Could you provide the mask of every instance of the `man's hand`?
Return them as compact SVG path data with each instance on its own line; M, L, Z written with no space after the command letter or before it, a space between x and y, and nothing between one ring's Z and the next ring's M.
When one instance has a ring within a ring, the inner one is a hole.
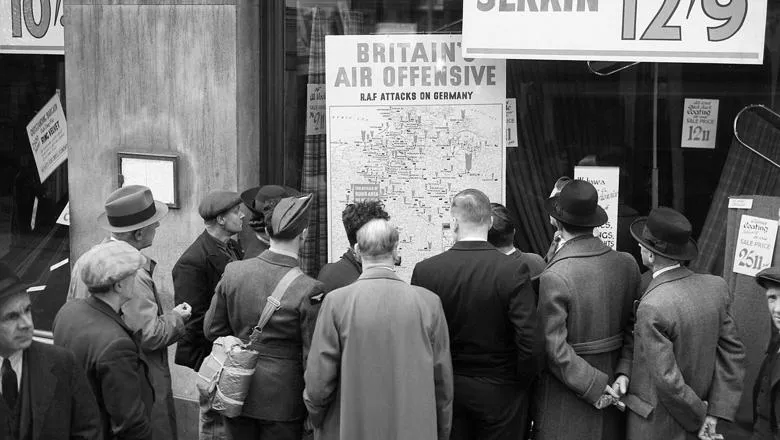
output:
M627 392L629 384L629 378L622 374L617 377L615 381L611 387L618 396L618 398L624 396Z
M718 419L713 416L707 415L704 420L703 424L698 433L698 438L702 440L720 440L724 437L716 432Z
M184 321L186 321L190 318L192 309L191 310L191 306L187 303L185 302L180 304L173 309L173 312L180 316Z

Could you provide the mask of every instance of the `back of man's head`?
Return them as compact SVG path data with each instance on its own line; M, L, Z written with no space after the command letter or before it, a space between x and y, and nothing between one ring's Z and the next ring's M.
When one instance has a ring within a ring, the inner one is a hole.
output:
M499 248L507 247L513 245L515 230L515 223L506 207L497 203L491 203L493 223L488 233L488 242Z
M350 204L346 206L342 213L342 219L345 230L350 246L354 246L357 241L357 231L368 222L374 219L380 219L389 220L390 216L384 209L383 203L379 200L367 200Z
M399 240L399 233L395 225L388 220L382 219L374 219L369 221L357 231L357 244L361 257L367 257L371 259L376 259L384 257L392 257L393 252L396 248Z
M489 198L481 191L474 189L467 189L456 194L452 201L451 210L452 215L461 223L470 225L479 226L489 225L491 221L491 206Z

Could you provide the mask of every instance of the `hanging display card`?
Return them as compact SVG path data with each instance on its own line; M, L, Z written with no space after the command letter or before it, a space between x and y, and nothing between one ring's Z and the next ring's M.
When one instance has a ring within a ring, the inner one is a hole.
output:
M681 146L684 148L695 148L714 149L716 140L718 119L719 100L715 99L690 99L686 98L684 102L684 107Z
M733 268L733 272L755 277L757 273L771 265L776 241L778 226L778 221L746 215L741 215Z

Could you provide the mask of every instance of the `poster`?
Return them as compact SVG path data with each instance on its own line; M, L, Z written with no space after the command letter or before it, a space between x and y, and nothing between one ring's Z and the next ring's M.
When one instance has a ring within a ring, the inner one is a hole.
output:
M507 132L506 147L518 147L518 130L517 123L516 100L515 98L506 98L506 122Z
M599 198L599 204L606 212L608 216L608 222L600 227L594 229L594 235L600 238L605 244L613 249L616 249L617 243L617 227L619 196L619 167L603 167L577 166L574 170L574 178L587 181L593 185L598 192Z
M306 135L318 135L325 134L325 89L324 84L307 84L307 105L306 110L307 117L306 124Z
M715 99L692 99L686 98L684 102L683 122L681 134L681 146L684 148L701 148L714 149L716 140L718 119L719 100Z
M27 126L27 133L41 182L44 182L53 171L67 159L67 127L58 92L47 103L33 118Z
M64 25L63 21L64 1L60 0L7 0L0 3L0 53L23 54L64 54Z
M776 241L778 226L778 221L742 214L740 222L733 267L733 272L755 277L757 273L771 265Z
M381 199L390 215L397 219L400 235L399 250L403 263L397 273L409 281L414 264L446 250L451 244L449 203L455 194L466 188L476 188L486 193L491 200L503 203L505 188L505 62L501 60L464 60L460 54L460 35L371 35L367 36L327 36L326 41L327 150L329 259L334 262L349 246L341 220L341 214L346 204L366 199Z
M742 64L762 64L767 16L767 0L691 0L682 2L677 0L463 0L463 39L464 55L468 57L562 60Z

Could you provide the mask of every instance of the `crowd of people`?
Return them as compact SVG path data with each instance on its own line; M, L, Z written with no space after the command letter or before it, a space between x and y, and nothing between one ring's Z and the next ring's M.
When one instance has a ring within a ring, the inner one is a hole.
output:
M338 261L323 266L316 279L300 272L299 252L307 233L313 196L273 184L238 193L218 190L203 197L198 210L206 228L180 257L172 271L176 307L165 312L154 278L155 262L139 252L153 244L156 229L167 214L167 205L154 200L151 189L133 184L111 193L97 222L110 235L74 262L68 300L54 319L54 345L35 342L28 287L7 267L0 265L0 358L1 364L0 439L177 439L177 429L167 348L176 343L175 363L199 371L217 339L231 336L252 344L259 355L240 415L227 418L214 406L212 392L200 392L199 439L423 439L650 440L719 439L718 421L733 421L743 389L745 353L730 312L732 297L722 277L694 273L684 266L698 253L687 218L671 208L659 207L630 224L630 231L647 269L642 275L634 256L608 248L592 231L608 221L593 185L582 180L560 179L545 206L556 232L545 258L514 247L515 222L507 209L476 189L464 189L451 200L451 227L456 239L450 250L415 264L410 284L397 275L400 223L378 200L359 201L345 206L342 219L350 246ZM778 339L774 337L755 387L754 439L779 439L780 395L777 388ZM775 328L780 329L780 267L771 267L758 274ZM257 324L268 303L274 306L265 324ZM245 223L242 204L250 217Z

